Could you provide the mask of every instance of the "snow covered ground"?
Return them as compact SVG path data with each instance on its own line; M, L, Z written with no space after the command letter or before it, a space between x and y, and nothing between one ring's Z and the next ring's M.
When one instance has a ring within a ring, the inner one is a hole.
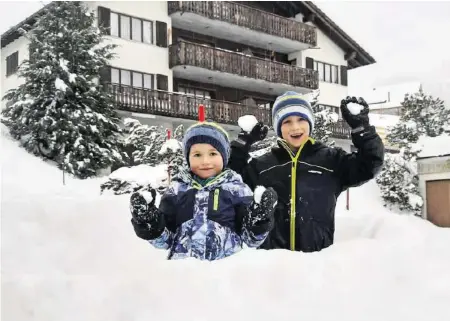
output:
M128 196L100 195L101 178L81 181L68 178L63 186L61 171L28 154L7 137L2 126L1 147L2 168L1 187L2 196L1 213L1 319L7 321L63 321L74 320L137 321L196 320L320 320L450 321L450 229L442 229L418 218L390 213L380 203L377 186L373 182L350 191L351 211L345 211L345 194L339 199L336 227L336 244L320 252L309 254L277 250L271 251L245 250L230 258L215 262L188 261L165 261L166 252L154 249L135 236L129 221Z

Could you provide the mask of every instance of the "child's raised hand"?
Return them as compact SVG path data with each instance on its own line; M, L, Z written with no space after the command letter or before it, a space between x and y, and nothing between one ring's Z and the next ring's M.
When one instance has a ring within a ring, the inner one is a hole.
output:
M156 209L155 205L156 194L156 190L151 188L149 191L141 191L133 193L130 199L130 210L133 217L137 222L142 223L151 223L152 217L156 211L153 209Z

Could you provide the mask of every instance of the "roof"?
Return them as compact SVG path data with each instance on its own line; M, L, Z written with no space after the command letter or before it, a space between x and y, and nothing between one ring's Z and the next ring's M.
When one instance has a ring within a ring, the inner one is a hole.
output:
M276 1L278 2L273 2L289 15L293 13L301 13L305 16L312 14L315 16L313 23L344 51L349 56L354 52L354 57L348 60L348 69L351 69L376 63L376 60L354 40L346 33L321 10L311 1Z
M54 3L55 2L51 2L47 4L42 8L33 14L17 24L11 28L1 35L1 48L3 48L20 37L21 37L21 33L19 32L19 28L23 28L26 25L32 26L36 21L37 18L45 13L45 11L48 7Z

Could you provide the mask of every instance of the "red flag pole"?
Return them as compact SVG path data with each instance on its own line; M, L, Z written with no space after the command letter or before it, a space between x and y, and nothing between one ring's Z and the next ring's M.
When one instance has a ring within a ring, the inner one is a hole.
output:
M346 209L349 210L349 189L347 189L346 198Z
M203 104L200 104L199 107L198 112L199 122L204 122L205 120L205 109Z

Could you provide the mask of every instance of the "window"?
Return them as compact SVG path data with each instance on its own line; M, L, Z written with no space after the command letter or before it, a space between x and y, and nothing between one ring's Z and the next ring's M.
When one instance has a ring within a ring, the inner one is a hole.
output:
M210 94L208 91L199 89L189 88L183 87L179 87L177 91L185 94L190 95L201 98L210 99Z
M134 18L132 18L132 40L142 42L142 20Z
M128 86L136 88L152 89L154 88L153 81L153 75L135 71L125 70L126 69L111 68L111 84L119 84L124 86Z
M143 77L142 73L134 72L133 73L133 87L143 88Z
M145 43L152 44L153 42L153 35L152 22L143 20L143 42Z
M9 76L16 73L18 69L18 51L15 52L6 58L6 76Z
M111 22L110 20L111 26L111 35L119 37L119 18L118 14L114 13L111 13Z
M153 89L153 75L146 74L142 75L144 76L144 88L147 89Z
M114 36L119 37L124 39L137 41L145 43L152 44L153 42L153 25L151 21L149 21L113 12L110 13L111 35Z
M120 15L120 37L128 40L131 38L130 34L131 32L130 17L126 16Z
M314 61L314 70L318 71L319 75L319 81L322 81L330 83L337 83L339 82L338 73L338 66L330 64L317 61Z
M131 72L127 70L123 70L123 68L120 72L121 78L121 80L120 84L128 86L131 86Z

